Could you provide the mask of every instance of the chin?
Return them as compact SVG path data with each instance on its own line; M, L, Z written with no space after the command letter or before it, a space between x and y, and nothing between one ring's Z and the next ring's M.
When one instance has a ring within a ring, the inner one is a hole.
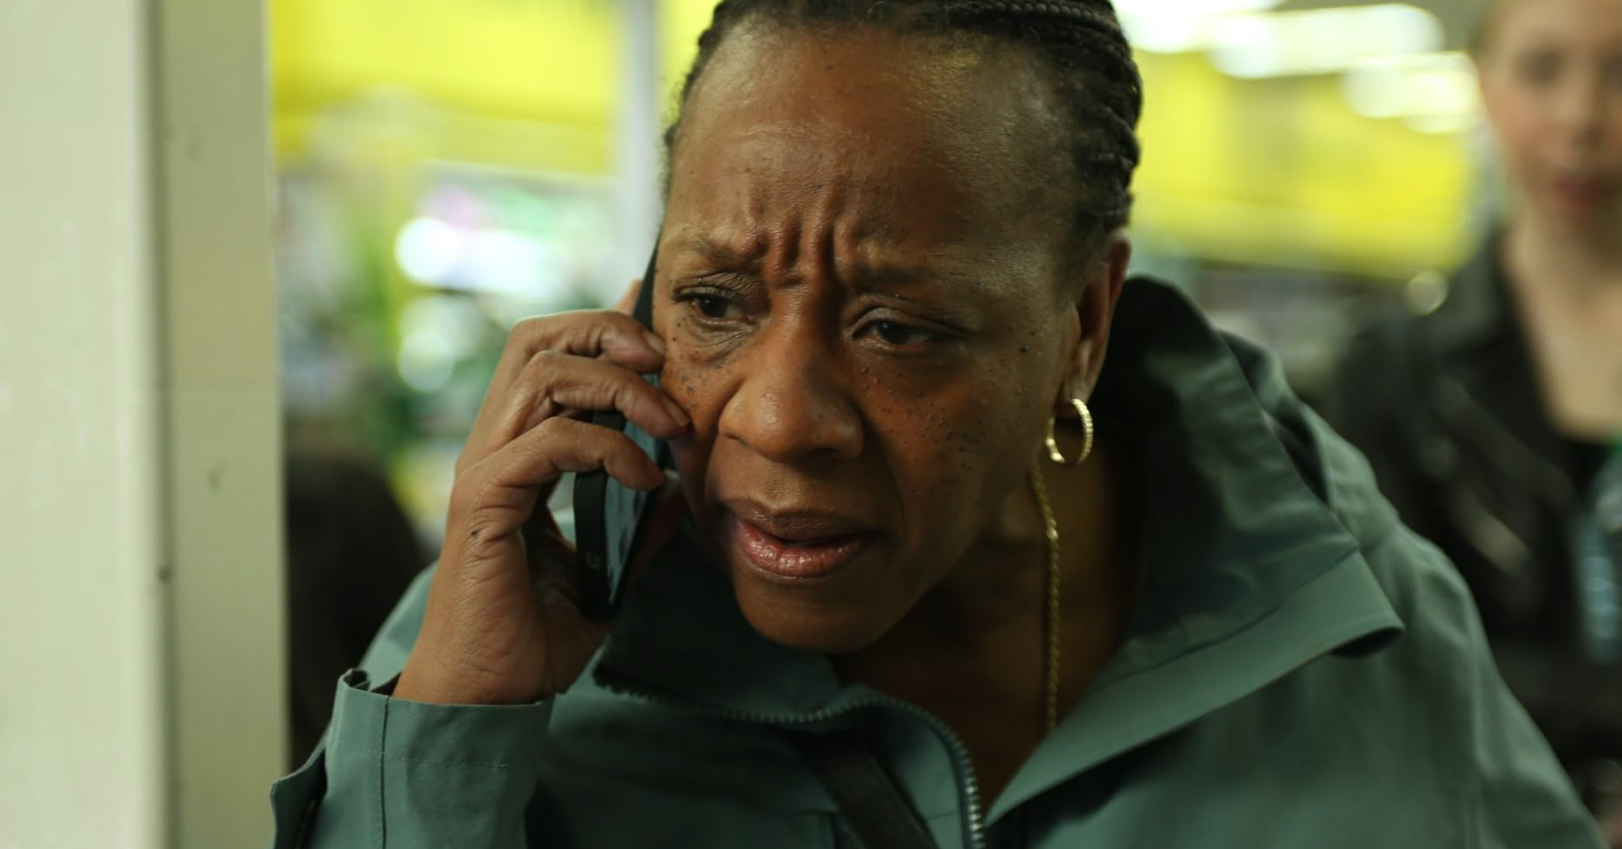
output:
M838 594L818 592L816 586L803 589L756 585L734 573L734 588L740 608L752 627L766 639L790 648L827 654L847 654L859 651L875 643L895 625L905 611L899 611L893 616L876 609L872 599L839 598Z

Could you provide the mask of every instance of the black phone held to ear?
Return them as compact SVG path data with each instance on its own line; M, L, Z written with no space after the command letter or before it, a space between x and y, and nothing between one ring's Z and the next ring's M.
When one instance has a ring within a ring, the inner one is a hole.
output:
M638 531L650 499L654 494L629 488L611 478L604 470L576 474L573 492L577 557L578 606L586 617L600 621L612 618L619 605ZM661 446L658 440L614 410L595 412L590 423L622 432L657 462L661 462ZM657 256L655 247L642 281L632 315L645 327L651 328ZM654 386L659 386L659 374L643 375Z

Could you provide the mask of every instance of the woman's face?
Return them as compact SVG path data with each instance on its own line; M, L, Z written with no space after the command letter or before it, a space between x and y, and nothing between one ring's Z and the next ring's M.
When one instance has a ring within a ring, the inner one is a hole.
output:
M1622 207L1622 3L1617 0L1505 0L1483 46L1481 73L1484 102L1516 194L1537 213L1553 215L1573 223L1614 222Z
M697 523L722 555L743 611L757 630L780 643L827 652L855 651L883 636L995 526L1000 508L1022 485L1058 396L1081 390L1103 340L1083 337L1073 287L1058 279L1068 208L1041 174L1063 174L1043 86L1016 50L998 59L944 47L927 38L860 31L821 35L738 29L721 45L687 104L671 167L671 188L657 274L656 329L669 346L663 386L694 418L693 435L672 445Z

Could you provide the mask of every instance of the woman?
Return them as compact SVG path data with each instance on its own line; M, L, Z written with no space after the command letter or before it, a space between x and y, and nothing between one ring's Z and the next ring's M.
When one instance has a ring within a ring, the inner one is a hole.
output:
M1022 846L1598 846L1546 747L1496 678L1466 594L1441 559L1398 525L1351 452L1290 397L1270 359L1217 333L1169 287L1124 281L1139 79L1111 9L1101 1L979 3L727 0L703 39L669 143L669 180L650 335L621 314L584 313L539 319L517 329L462 460L440 564L343 684L325 749L273 791L279 846ZM556 538L526 522L561 472L603 468L625 483L653 491L666 477L623 438L579 420L582 411L611 406L670 443L680 479L670 503L688 513L639 571L610 633L588 625L551 588L572 566ZM662 393L634 374L662 371Z
M1622 656L1622 622L1616 609L1622 528L1598 513L1605 488L1622 489L1622 459L1609 459L1622 427L1622 10L1608 0L1506 0L1494 9L1477 50L1482 96L1510 186L1512 212L1471 263L1453 277L1448 298L1433 314L1375 327L1353 345L1330 408L1331 420L1371 458L1381 486L1408 525L1437 543L1461 570L1473 592L1507 680L1598 808L1622 797ZM1614 843L1622 847L1622 810L1617 810Z

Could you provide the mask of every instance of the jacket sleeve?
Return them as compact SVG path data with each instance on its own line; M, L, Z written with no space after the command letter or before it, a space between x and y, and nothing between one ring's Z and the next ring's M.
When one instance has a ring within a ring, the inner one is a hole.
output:
M1596 827L1548 744L1503 681L1490 652L1481 621L1464 582L1437 549L1398 527L1381 549L1382 565L1393 574L1390 590L1409 629L1404 639L1418 656L1413 663L1415 693L1426 693L1424 711L1441 711L1434 728L1451 730L1448 765L1439 779L1461 788L1464 846L1481 849L1605 849Z
M1407 697L1395 721L1411 729L1405 740L1426 740L1425 750L1412 752L1413 773L1435 783L1459 825L1457 839L1446 844L1464 849L1605 849L1596 826L1547 743L1502 680L1488 647L1481 621L1464 581L1437 548L1393 522L1380 537L1365 545L1365 557L1406 628L1402 639L1378 655Z
M537 784L536 758L550 715L550 703L518 706L439 706L392 699L386 694L417 637L429 574L425 573L402 600L368 651L361 668L347 673L340 682L331 723L321 745L298 771L271 786L275 831L271 849L411 849L452 846L470 849L525 849L525 810ZM386 682L373 690L372 681Z
M1473 653L1465 679L1473 684L1466 715L1470 716L1467 767L1475 781L1473 824L1477 832L1471 845L1488 849L1518 849L1522 847L1546 847L1550 849L1602 849L1605 845L1594 821L1581 804L1568 777L1521 705L1511 696L1485 646L1478 622L1472 617L1469 623L1479 649Z

